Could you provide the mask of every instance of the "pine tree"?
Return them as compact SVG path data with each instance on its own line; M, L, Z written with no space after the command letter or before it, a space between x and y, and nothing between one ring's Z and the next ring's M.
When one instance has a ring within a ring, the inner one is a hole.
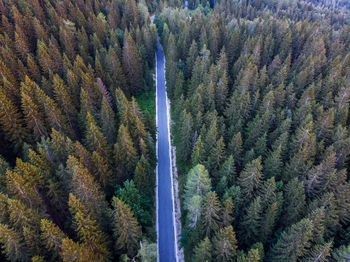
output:
M141 235L141 230L136 220L130 210L123 201L113 196L112 204L114 208L114 226L113 230L116 241L115 245L117 251L119 252L123 250L127 252L128 256L132 257L135 256L139 247L139 242Z
M195 227L202 213L202 204L204 196L210 191L211 187L211 181L208 172L203 165L197 165L189 171L189 173L187 177L187 181L185 186L184 201L184 208L189 211L187 217L188 223L191 228Z
M219 80L215 88L215 100L216 108L219 114L223 112L226 105L226 101L228 92L228 82L226 70L223 75Z
M40 207L42 203L41 196L39 188L44 184L42 173L34 166L28 163L23 162L21 159L17 159L16 164L15 171L7 170L8 190L10 193L15 195L25 203L31 207Z
M220 202L216 193L212 191L205 196L205 197L203 201L203 208L201 222L202 220L202 226L205 236L210 237L216 232L218 231L220 227L222 222L220 216L220 215L222 208Z
M72 130L75 126L75 118L77 113L76 106L73 101L74 101L73 93L70 90L65 84L63 80L56 73L53 78L53 85L55 98L57 102L63 110L63 111L67 118L71 128Z
M2 244L3 248L7 258L11 261L28 261L29 259L30 254L27 248L24 243L22 238L18 232L6 225L2 224L0 224L0 241Z
M117 142L114 146L114 156L116 165L119 171L120 180L123 180L124 176L128 177L133 173L137 164L138 156L136 149L135 149L133 141L131 140L128 127L122 124L119 129L117 140Z
M54 72L55 67L54 62L49 54L50 52L47 46L43 41L39 40L38 39L37 46L37 55L40 67L41 67L41 69L46 76L50 73L50 71Z
M106 139L101 131L100 127L97 124L92 115L91 115L89 111L87 115L86 128L86 132L85 139L87 147L90 151L91 152L95 151L102 157L106 159L109 159L110 155L110 150L107 144L107 143Z
M269 178L273 176L277 178L280 178L283 166L283 163L281 157L282 148L280 144L277 149L273 151L270 151L264 162L264 169L263 167L264 175L268 178Z
M143 193L145 191L140 191L135 185L133 181L134 180L128 180L123 183L123 188L118 189L116 193L116 196L128 206L136 219L143 225L148 225L150 224L152 220L151 215L148 209L149 207L148 201L145 197Z
M141 244L141 247L139 251L138 256L140 256L142 262L149 262L157 260L157 244L155 243L150 243L146 240L143 240Z
M235 260L237 245L236 235L234 231L232 226L228 226L219 230L219 231L216 235L213 240L213 245L214 251L213 253L216 260L217 261L233 261Z
M262 175L261 157L260 157L247 164L246 166L242 172L241 173L238 179L238 183L239 185L242 189L243 194L249 199L259 187L261 183Z
M303 219L289 228L283 231L277 242L270 250L268 256L270 261L296 261L303 258L307 255L307 250L310 246L310 242L312 237L312 231L313 227L312 222L308 219Z
M117 134L115 116L115 114L113 110L105 97L104 96L102 100L101 113L101 130L104 135L106 139L108 144L114 144L116 140Z
M20 113L16 107L13 103L7 96L4 90L0 87L0 109L1 107L0 116L0 122L2 129L5 133L8 140L15 144L17 148L23 143L27 135L24 126L23 120Z
M64 262L71 262L69 261L79 262L92 261L94 260L94 256L93 252L87 244L85 243L82 244L74 241L68 238L64 238L62 242L60 256Z
M228 152L232 155L235 162L238 167L241 167L242 163L242 144L243 144L242 140L242 136L240 132L236 134L235 134L230 142L228 146Z
M194 146L193 151L191 157L192 161L192 165L195 166L199 164L203 164L204 160L205 149L204 148L204 144L203 144L201 136L199 136Z
M252 244L252 240L253 241L259 237L260 231L260 226L262 222L262 215L263 209L262 211L261 197L259 196L253 200L247 208L245 214L242 218L242 220L240 224L242 228L242 235L244 239L246 244L248 245Z
M39 102L43 105L45 112L46 121L47 125L50 129L53 128L58 129L56 130L61 131L68 135L72 136L72 134L73 134L71 129L68 125L68 121L58 105L49 97L37 86L36 87L35 91Z
M72 176L72 192L85 206L87 208L94 219L97 219L102 226L108 224L108 205L105 200L105 196L100 186L96 182L87 169L73 156L69 156L67 163L67 169L68 173Z
M180 161L186 161L191 153L192 146L193 140L193 120L191 114L186 111L186 109L184 109L181 114L179 122L180 124L176 131L178 135L178 139L179 143L177 147L177 156Z
M30 53L29 45L28 40L21 27L17 24L16 23L15 30L15 43L17 51L22 60L22 61L26 59L28 53Z
M47 132L44 113L43 115L44 110L39 106L40 104L35 94L35 90L39 88L33 81L26 77L25 82L21 82L21 96L22 110L25 116L26 124L29 129L34 131L34 135L37 140L41 136L46 136Z
M337 261L341 262L345 262L349 260L350 256L350 245L346 246L345 245L335 249L332 253L332 257Z
M208 237L207 237L199 243L194 250L194 254L193 259L194 262L204 262L202 261L211 262L212 260L212 245Z
M130 88L130 94L137 94L143 90L143 70L140 56L134 41L130 34L127 31L124 37L123 58L123 64Z
M283 215L284 213L283 220L285 225L290 225L294 223L299 220L304 213L306 204L305 198L304 187L304 182L299 182L297 178L293 178L295 179L290 180L285 187L284 199L284 208Z
M111 255L108 249L108 244L107 235L102 231L97 222L97 221L92 218L91 217L88 211L82 203L71 193L69 196L69 206L70 212L73 217L73 224L76 230L81 241L87 244L94 254L94 261L110 261L110 257Z
M150 179L150 173L149 171L150 165L146 158L142 155L136 166L134 174L134 179L136 187L141 191L146 191L144 190L150 189L151 182Z
M74 153L68 154L66 155L72 155L78 159L79 159L79 162L86 168L87 168L91 175L97 173L95 165L93 160L92 159L92 154L78 141L77 141L74 146Z
M101 185L104 189L108 189L108 186L109 188L111 184L114 184L114 180L112 168L108 161L108 159L103 158L100 154L95 151L94 151L92 155L92 160L96 169L96 173L94 173L94 174Z
M335 165L336 163L336 156L331 147L324 153L326 154L323 161L318 165L312 168L308 173L306 178L305 187L305 192L307 197L311 198L316 195L318 195L325 191L335 187L336 173Z
M224 200L223 204L222 213L221 215L222 219L222 223L224 227L230 226L234 219L233 217L232 217L234 209L233 202L231 197L228 197Z
M249 250L247 254L242 254L237 257L237 262L259 262L261 258L260 259L259 251L257 249L253 249L253 248Z
M60 252L63 240L67 238L66 234L62 232L60 228L52 222L46 219L42 219L41 222L41 238L45 243L47 249L52 252L54 258L57 257Z
M236 180L236 171L234 158L231 154L228 159L225 161L221 167L221 168L218 173L218 176L222 178L225 177L227 181L227 183L229 187L233 185Z
M225 146L224 142L223 137L221 137L216 141L215 145L209 153L206 165L210 171L218 170L222 163L224 159L225 153Z

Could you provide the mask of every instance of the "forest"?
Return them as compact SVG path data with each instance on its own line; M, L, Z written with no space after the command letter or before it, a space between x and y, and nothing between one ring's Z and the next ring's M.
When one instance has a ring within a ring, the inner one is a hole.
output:
M177 165L179 169L180 197L182 204L182 232L181 243L185 251L185 261L237 261L242 262L277 261L349 261L350 249L350 185L348 172L350 148L349 123L350 76L350 41L349 10L344 8L347 2L336 1L340 8L334 9L320 1L230 1L188 1L188 10L175 0L162 10L155 22L166 51L167 60L166 69L168 94L172 102L173 138L177 152Z
M157 244L155 196L156 141L157 135L154 95L155 53L159 36L166 55L166 75L168 96L171 102L171 138L176 150L182 217L181 247L184 251L186 261L202 262L317 261L350 261L350 129L349 109L350 97L350 1L341 0L189 0L186 6L183 0L0 0L0 229L1 261L63 262L116 261L157 261ZM154 24L149 18L155 14Z
M154 169L156 164L155 147L156 130L154 119L154 110L145 110L138 105L137 98L145 105L145 96L154 90L152 77L154 64L154 53L157 37L156 27L150 23L149 14L156 6L146 1L76 0L55 1L51 0L0 0L0 181L0 241L2 248L0 261L112 261L147 258L155 253L156 233L154 227Z

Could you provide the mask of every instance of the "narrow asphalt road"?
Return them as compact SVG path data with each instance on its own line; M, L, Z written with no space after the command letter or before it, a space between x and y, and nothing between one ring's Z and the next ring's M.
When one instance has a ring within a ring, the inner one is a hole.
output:
M160 262L171 262L176 261L176 245L174 220L173 195L171 173L170 144L169 137L168 115L165 75L165 59L163 49L160 43L158 42L156 55L157 85L157 127L158 131L157 150L158 157L157 178L157 218L158 240L158 258Z

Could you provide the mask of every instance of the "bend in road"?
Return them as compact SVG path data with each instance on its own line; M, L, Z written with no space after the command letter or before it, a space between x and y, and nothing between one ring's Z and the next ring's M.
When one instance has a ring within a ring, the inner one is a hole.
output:
M166 85L165 76L165 59L163 50L161 45L158 41L156 56L156 90L157 126L158 135L157 142L157 155L158 159L157 172L157 224L158 250L158 261L163 262L172 262L177 261L177 257L176 253L177 249L177 244L175 231L174 202L171 164L170 149L169 110L167 103Z

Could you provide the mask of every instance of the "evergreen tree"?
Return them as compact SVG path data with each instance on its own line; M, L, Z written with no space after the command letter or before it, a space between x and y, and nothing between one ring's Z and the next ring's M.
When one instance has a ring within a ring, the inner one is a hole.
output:
M306 204L305 197L304 188L304 184L303 182L299 182L297 178L293 178L295 179L290 180L285 187L284 202L284 210L283 215L284 213L283 220L285 225L290 225L294 223L299 220L304 213Z
M312 235L312 231L313 227L312 222L308 219L303 219L289 228L282 232L282 233L276 244L270 249L270 253L267 255L271 261L296 261L303 258L307 255L307 250L310 246L310 243Z
M141 231L136 219L134 217L130 210L125 204L125 203L118 198L114 197L112 203L114 210L114 226L113 230L116 241L115 245L117 251L123 250L127 252L127 254L131 257L135 256L137 252L141 235Z
M202 227L205 235L209 237L210 237L216 232L217 232L220 227L222 222L220 216L220 215L222 208L220 204L219 200L215 192L211 191L205 197L204 202L203 200L202 223Z
M94 260L99 261L110 261L110 253L108 249L108 242L106 234L100 229L96 220L92 219L88 211L82 203L71 193L69 196L69 208L71 213L73 217L73 224L76 230L81 241L87 244L94 254Z
M261 183L262 175L261 157L260 157L247 164L246 166L239 176L238 181L239 186L242 188L242 191L248 198L249 199L259 187Z
M7 96L4 90L1 87L0 92L0 104L1 108L0 115L0 121L2 129L5 133L8 140L15 144L18 148L23 143L27 135L27 132L24 126L23 120L20 113L16 107L13 103Z
M346 246L345 245L338 248L333 251L332 256L335 260L340 262L344 262L348 260L350 256L350 245Z
M179 127L177 128L178 138L179 144L177 148L177 156L180 161L186 161L191 153L192 144L193 142L193 122L191 114L189 113L184 109L181 114L179 122L181 123Z
M94 260L94 256L93 252L86 243L80 244L82 243L75 242L69 238L65 238L62 242L60 255L63 261L65 262L74 261L78 262L89 261Z
M206 237L203 241L202 240L194 250L194 254L193 261L196 262L200 262L204 261L211 262L212 260L212 245L208 237Z
M128 80L128 83L130 87L130 91L132 94L136 94L142 91L144 83L143 82L143 70L140 56L134 41L130 34L131 33L126 32L124 37L123 56L123 64L125 71L126 76Z
M136 149L134 148L134 144L130 137L129 131L127 127L122 124L119 129L117 140L117 142L114 146L114 152L115 162L117 167L119 171L120 181L126 176L127 177L134 172L135 168L137 164L138 156Z
M8 259L12 261L28 261L29 259L30 253L29 253L27 248L24 243L23 239L18 232L6 225L2 224L0 224L0 241L2 244L5 253L7 258Z
M105 199L105 196L101 188L96 182L87 169L74 157L70 156L67 161L67 169L68 173L72 176L72 192L84 205L88 210L94 219L96 219L99 221L100 225L104 225L108 224L109 217L108 213L108 205Z
M236 255L237 245L236 235L234 231L232 226L228 226L219 230L214 238L213 243L214 252L213 253L216 260L217 261L234 261Z
M41 222L41 237L44 242L45 240L46 247L48 250L52 252L54 258L57 257L61 250L62 241L68 237L52 222L46 219L42 219Z
M202 205L203 199L209 192L211 188L211 181L208 172L203 165L197 165L189 171L187 181L185 186L184 199L184 205L185 209L189 211L187 216L189 223L189 227L195 227L202 213Z

